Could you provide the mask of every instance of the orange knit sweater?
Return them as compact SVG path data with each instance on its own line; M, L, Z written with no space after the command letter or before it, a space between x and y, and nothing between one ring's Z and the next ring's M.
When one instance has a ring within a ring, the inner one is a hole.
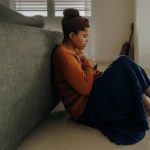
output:
M87 103L88 97L92 88L93 82L94 77L98 75L99 71L92 68L89 60L85 57L81 51L77 49L74 51L65 47L66 46L62 44L57 47L57 48L54 53L52 60L53 70L55 83L65 108L69 113L73 119L77 119L82 113L84 110Z

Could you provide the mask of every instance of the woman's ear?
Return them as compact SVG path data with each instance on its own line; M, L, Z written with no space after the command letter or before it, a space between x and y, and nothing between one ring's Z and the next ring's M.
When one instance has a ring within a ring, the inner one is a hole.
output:
M69 38L72 39L74 37L75 33L74 32L70 32L72 33L69 33Z

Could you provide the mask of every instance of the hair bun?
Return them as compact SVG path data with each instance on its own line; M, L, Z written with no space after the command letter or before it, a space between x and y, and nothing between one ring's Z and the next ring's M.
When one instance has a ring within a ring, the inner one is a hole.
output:
M69 9L65 9L63 12L64 18L70 20L72 18L80 16L79 11L75 9L71 8L67 8Z

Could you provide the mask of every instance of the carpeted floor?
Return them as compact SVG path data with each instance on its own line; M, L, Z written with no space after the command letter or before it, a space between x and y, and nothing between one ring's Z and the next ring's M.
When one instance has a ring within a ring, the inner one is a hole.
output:
M34 131L24 142L17 150L150 150L150 131L148 130L144 139L138 143L133 145L127 146L118 146L111 142L99 131L76 123L71 120L70 119L68 115L64 110L64 108L62 104L61 103L50 113L49 118ZM106 67L106 65L102 65L98 68L103 71Z
M17 150L150 150L150 131L148 130L144 139L138 143L133 145L127 146L118 146L111 142L99 131L95 129L84 126L76 123L69 119L69 117L64 110L64 109L61 103L60 103L55 110L51 113L49 117L40 127L31 134Z

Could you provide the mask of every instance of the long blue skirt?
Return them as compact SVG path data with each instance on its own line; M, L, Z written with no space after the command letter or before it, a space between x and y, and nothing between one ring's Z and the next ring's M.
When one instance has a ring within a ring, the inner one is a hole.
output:
M77 121L83 124L100 130L113 142L117 144L125 144L123 145L133 144L141 140L145 136L145 132L148 128L148 123L145 108L143 102L143 95L150 84L150 81L144 70L140 66L135 63L127 56L120 56L115 59L112 64L109 65L107 69L103 73L103 74L95 79L91 93L86 107L83 113Z

